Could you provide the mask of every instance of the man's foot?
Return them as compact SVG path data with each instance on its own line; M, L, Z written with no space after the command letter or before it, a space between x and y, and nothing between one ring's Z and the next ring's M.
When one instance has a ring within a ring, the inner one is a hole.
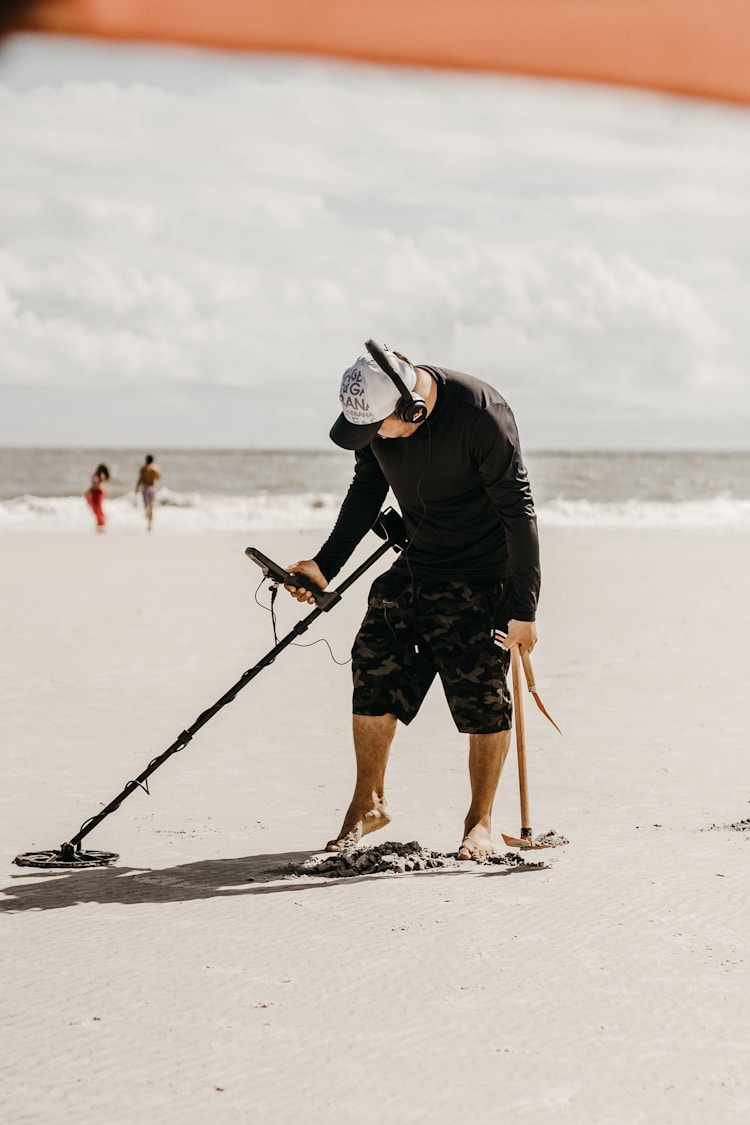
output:
M467 832L459 848L457 855L459 860L482 860L497 854L489 832L484 826L478 825Z
M341 852L356 845L362 837L386 826L391 820L386 804L382 803L363 812L350 806L338 837L328 841L325 848L326 852Z

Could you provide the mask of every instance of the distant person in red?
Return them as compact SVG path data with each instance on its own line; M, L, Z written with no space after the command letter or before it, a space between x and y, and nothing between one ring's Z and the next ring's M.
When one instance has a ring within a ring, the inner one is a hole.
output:
M96 530L100 533L105 532L106 520L103 508L103 501L105 497L104 483L109 480L110 476L109 470L105 464L99 464L91 478L91 486L85 494L85 498L92 510L96 520Z
M153 508L157 483L161 476L160 470L154 462L154 457L149 453L140 469L138 478L135 488L136 494L140 493L142 497L147 519L147 529L151 531L153 516Z

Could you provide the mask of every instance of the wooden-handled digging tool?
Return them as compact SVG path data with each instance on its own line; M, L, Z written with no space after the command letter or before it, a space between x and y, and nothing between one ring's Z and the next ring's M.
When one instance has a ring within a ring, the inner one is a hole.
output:
M521 812L521 827L520 838L503 834L503 839L506 845L524 850L537 850L553 846L550 842L534 842L529 809L527 764L526 757L525 727L521 670L522 662L529 690L534 696L538 706L559 732L557 725L545 709L536 691L534 675L529 655L519 650L519 646L515 645L511 650L511 659L513 694Z

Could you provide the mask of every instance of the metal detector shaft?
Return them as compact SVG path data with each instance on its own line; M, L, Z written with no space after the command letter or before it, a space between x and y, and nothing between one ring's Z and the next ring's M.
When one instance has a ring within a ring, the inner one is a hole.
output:
M112 801L95 816L84 822L78 833L62 846L62 852L71 856L76 849L80 849L80 842L110 814L115 811L132 792L139 787L148 793L147 780L169 757L185 748L199 730L265 668L270 665L285 648L306 631L321 614L328 611L341 600L342 594L368 569L391 548L398 550L404 546L399 516L391 508L380 514L375 530L387 540L343 581L325 606L318 606L302 619L264 656L209 708L201 713L191 726L184 730L164 752L152 760L144 771L136 778L130 781Z

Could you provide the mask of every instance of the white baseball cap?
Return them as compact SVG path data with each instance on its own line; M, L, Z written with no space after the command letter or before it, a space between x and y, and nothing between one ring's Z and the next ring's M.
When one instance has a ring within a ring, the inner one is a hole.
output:
M332 441L344 449L357 450L367 445L376 435L383 421L393 413L402 395L396 384L372 357L361 356L343 373L339 394L342 412L329 433ZM417 376L414 368L389 350L384 348L387 359L400 377L407 391L414 390Z

